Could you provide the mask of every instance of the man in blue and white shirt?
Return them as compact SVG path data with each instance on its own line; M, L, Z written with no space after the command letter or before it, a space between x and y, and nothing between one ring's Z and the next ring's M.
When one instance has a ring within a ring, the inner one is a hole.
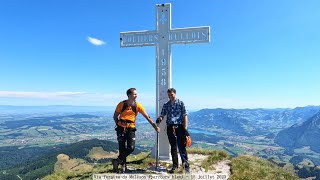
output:
M182 164L186 172L189 173L189 166L187 153L186 148L186 135L189 135L187 131L188 127L188 121L187 112L184 103L180 100L176 98L176 91L174 88L170 88L167 92L168 96L170 100L164 104L159 118L157 118L157 123L160 123L163 119L165 115L167 118L166 122L167 126L167 133L169 141L171 148L171 153L173 165L171 170L168 171L173 174L178 167L177 144L178 145L180 156L182 160Z

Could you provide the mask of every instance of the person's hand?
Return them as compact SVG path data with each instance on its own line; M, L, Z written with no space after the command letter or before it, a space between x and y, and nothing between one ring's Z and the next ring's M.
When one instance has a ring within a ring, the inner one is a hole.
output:
M157 127L154 129L158 132L156 133L160 133L160 129L161 128Z
M157 124L160 124L162 120L161 117L158 117L156 121Z
M152 125L157 132L159 133L160 132L160 128L154 123Z

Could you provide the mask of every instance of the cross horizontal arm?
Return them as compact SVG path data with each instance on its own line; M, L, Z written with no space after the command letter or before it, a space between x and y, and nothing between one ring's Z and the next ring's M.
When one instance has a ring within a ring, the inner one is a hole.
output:
M151 31L145 30L147 31L138 31L124 32L120 32L120 47L129 47L146 46L155 46L159 39L159 36L157 32L155 31Z
M180 28L172 29L169 34L169 43L172 44L185 44L204 43L209 43L210 41L210 26L201 26L203 27L198 27Z

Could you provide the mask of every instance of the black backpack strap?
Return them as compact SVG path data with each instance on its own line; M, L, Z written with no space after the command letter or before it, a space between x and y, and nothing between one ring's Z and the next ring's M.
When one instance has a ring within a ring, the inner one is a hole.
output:
M128 106L127 100L123 100L125 101L121 101L124 103L122 108L121 113L125 110Z
M123 102L124 104L122 108L121 113L125 110L126 110L126 109L128 106L127 100L124 100ZM135 115L137 114L136 103L132 103L134 104L131 104L132 111L136 114Z
M137 114L136 110L137 112L136 106L136 102L134 102L131 106L133 111L135 114L136 115Z

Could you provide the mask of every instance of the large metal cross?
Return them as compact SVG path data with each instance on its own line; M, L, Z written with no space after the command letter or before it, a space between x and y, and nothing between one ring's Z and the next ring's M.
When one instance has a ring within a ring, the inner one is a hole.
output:
M156 114L157 118L160 115L162 106L168 101L167 92L168 88L172 88L172 84L171 57L171 44L182 44L205 43L210 43L210 26L195 27L183 28L171 29L171 4L170 3L166 4L156 4L156 30L137 31L125 32L120 32L120 47L129 47L156 46ZM160 126L161 131L159 137L159 155L160 159L170 159L169 152L169 144L168 139L166 133L166 124L164 121Z

